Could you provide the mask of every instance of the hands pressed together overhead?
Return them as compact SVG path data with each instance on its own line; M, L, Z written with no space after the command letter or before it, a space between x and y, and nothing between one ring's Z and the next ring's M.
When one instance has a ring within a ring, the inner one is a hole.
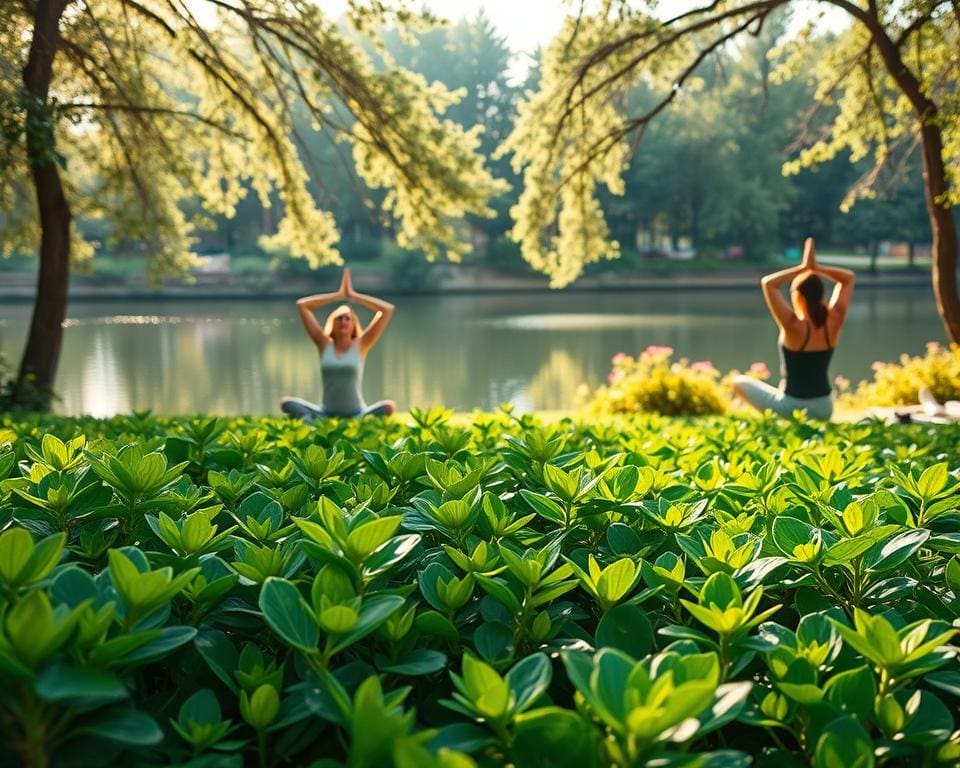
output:
M817 267L815 253L814 241L812 237L807 237L804 242L803 259L802 257L801 268L816 271Z
M338 292L341 297L349 300L354 299L356 295L352 286L351 276L349 268L344 268L342 276L340 288Z

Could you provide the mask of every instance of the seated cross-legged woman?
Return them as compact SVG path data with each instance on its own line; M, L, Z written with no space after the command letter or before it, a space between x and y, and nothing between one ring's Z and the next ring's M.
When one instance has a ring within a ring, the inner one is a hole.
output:
M852 294L854 279L853 271L840 268L820 266L816 263L813 238L806 238L802 264L765 276L762 280L762 290L770 312L780 331L779 340L782 379L780 389L746 376L737 376L733 382L735 394L760 411L768 409L789 418L795 410L805 410L810 418L830 420L833 410L832 388L828 376L828 369L834 349L844 323ZM828 304L824 302L824 288L821 275L836 283ZM780 287L790 281L790 304L784 299Z
M285 396L281 401L281 409L287 414L309 422L323 417L355 417L367 415L388 416L395 412L395 404L387 399L367 406L362 395L362 378L364 362L368 351L380 337L393 315L394 305L380 299L355 292L352 286L349 270L345 268L339 291L305 297L297 300L297 308L306 333L320 352L322 388L322 405L317 405L299 398ZM346 303L331 311L322 327L314 315L315 309L339 300L353 301L376 314L366 328L361 327L358 317Z

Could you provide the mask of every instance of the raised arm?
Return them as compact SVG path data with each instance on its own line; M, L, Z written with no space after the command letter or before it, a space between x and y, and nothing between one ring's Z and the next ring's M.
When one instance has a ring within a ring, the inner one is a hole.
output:
M840 323L844 319L852 297L855 275L851 270L837 267L818 267L818 272L836 283L829 303L829 310L837 315L837 319Z
M779 328L786 334L791 330L798 320L791 305L786 301L781 291L783 285L790 282L798 275L808 269L805 253L804 261L800 265L775 272L763 277L761 281L761 285L764 297L770 312Z
M296 303L297 309L306 333L321 351L330 340L323 328L316 318L314 312L321 307L346 298L346 291L349 280L348 270L344 270L344 276L338 291L308 296L298 299Z
M349 270L344 269L344 288L347 299L355 302L374 313L373 318L360 337L360 351L363 355L373 346L385 329L392 317L395 308L393 304L378 298L355 292L352 286Z

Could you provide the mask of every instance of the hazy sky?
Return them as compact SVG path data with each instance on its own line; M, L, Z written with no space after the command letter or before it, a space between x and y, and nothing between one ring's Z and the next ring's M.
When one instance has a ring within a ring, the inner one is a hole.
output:
M579 6L577 0L566 2L562 0L423 0L419 3L414 0L410 7L425 7L438 16L455 22L464 17L473 19L482 7L495 27L507 40L511 48L518 53L532 53L538 46L549 41L559 29L565 16L575 12ZM672 16L697 5L707 5L703 0L662 0L660 5L662 17ZM822 4L819 8L815 0L807 0L797 4L797 19L802 22L822 12ZM846 13L834 8L824 14L824 24L836 27L846 23ZM319 6L330 13L337 15L346 7L345 0L315 0ZM516 62L522 68L522 62Z

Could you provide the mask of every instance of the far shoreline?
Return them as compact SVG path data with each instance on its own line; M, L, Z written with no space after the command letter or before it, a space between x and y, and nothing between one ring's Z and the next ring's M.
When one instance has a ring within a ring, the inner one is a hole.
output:
M574 284L561 289L550 288L542 278L496 274L473 275L442 278L423 287L395 287L380 273L360 273L360 277L374 290L391 297L422 296L466 296L522 294L543 295L566 293L693 292L719 290L757 290L764 267L758 265L756 271L689 273L650 275L611 272L583 277ZM236 301L293 299L313 291L322 290L326 283L313 280L285 280L269 287L235 281L223 287L204 281L193 284L166 285L155 289L140 285L95 283L83 278L75 278L68 294L69 302L174 301ZM922 269L905 270L857 273L857 289L931 289L930 273ZM32 303L35 297L34 277L18 274L14 281L4 280L11 276L0 273L0 301L15 303Z

